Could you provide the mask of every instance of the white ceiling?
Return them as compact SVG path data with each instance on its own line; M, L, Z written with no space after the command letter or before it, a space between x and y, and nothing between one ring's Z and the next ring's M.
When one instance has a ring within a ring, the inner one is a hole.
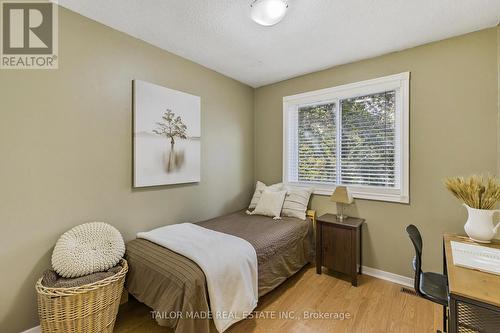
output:
M318 70L403 49L497 25L500 18L500 0L289 0L289 10L282 22L272 27L261 27L249 19L250 0L59 0L59 4L90 18L252 86L257 87Z

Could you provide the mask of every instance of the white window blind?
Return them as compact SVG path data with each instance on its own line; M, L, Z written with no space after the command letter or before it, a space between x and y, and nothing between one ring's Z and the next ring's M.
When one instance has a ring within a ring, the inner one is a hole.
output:
M335 183L337 175L336 164L336 103L326 103L321 105L303 106L298 108L298 124L297 128L298 142L298 181L303 182L318 182Z
M283 181L294 185L313 186L317 194L330 194L337 185L348 185L355 197L400 202L408 202L408 72L399 75L301 94L284 98L284 146Z
M395 90L386 92L341 100L342 125L341 130L341 147L340 168L341 176L340 183L347 185L361 185L394 187L396 183L395 156Z

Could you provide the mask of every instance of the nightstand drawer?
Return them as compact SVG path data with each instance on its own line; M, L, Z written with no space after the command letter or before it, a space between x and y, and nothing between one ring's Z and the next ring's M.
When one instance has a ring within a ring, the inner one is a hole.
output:
M350 253L352 246L351 236L352 232L348 229L338 228L328 225L324 225L322 229L322 238L323 266L336 271L348 274L350 274L352 265Z

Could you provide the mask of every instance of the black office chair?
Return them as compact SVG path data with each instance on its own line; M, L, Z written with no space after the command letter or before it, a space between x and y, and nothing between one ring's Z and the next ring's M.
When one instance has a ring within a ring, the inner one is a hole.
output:
M414 284L414 288L417 294L421 297L443 306L443 328L446 332L447 315L448 297L448 292L447 277L442 274L431 272L423 272L421 268L422 260L422 251L423 245L421 235L417 227L413 225L408 225L406 230L414 246L416 255L413 260L413 268L415 272Z

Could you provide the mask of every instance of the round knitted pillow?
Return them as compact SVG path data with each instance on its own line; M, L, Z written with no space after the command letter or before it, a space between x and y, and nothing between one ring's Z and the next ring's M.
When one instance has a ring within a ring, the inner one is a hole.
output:
M79 225L66 232L60 237L55 246L52 256L52 265L54 270L61 276L67 278L79 277L97 272L104 271L112 267L116 266L125 253L125 245L122 237L119 231L111 225L101 222L92 222Z

